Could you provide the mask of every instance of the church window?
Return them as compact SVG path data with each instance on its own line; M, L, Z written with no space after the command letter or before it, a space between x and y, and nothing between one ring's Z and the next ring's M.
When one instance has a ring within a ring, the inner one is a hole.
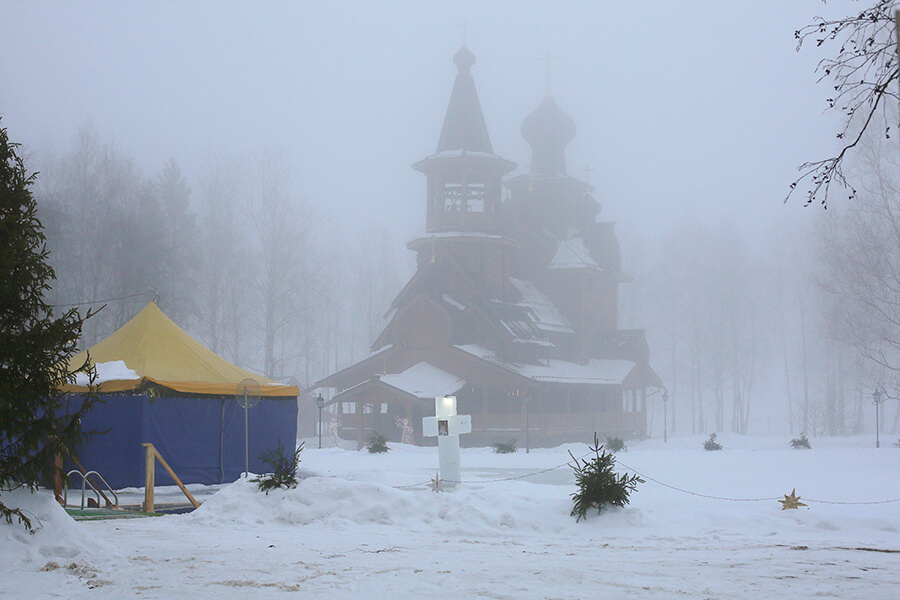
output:
M461 209L463 196L461 183L448 182L444 184L444 191L443 195L444 199L444 208L445 212L459 212Z
M466 187L466 206L468 212L484 212L485 184L480 182L469 182Z

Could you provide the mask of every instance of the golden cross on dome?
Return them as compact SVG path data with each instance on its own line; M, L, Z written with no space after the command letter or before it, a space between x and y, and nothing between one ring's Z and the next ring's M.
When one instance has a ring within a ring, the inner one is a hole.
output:
M542 57L537 60L542 61L546 61L547 65L546 80L546 94L550 96L551 85L550 87L551 75L551 61L559 59L559 57L552 55L548 50L546 54Z

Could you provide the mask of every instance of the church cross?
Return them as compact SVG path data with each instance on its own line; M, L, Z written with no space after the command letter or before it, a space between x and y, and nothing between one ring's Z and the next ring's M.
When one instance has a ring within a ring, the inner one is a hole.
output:
M590 174L594 169L592 168L588 165L586 165L584 169L586 179L585 180L585 181L589 186L590 184L589 178Z
M551 85L550 87L551 77L551 60L556 60L560 57L552 55L548 50L546 54L542 57L537 60L541 61L545 61L547 70L546 75L546 94L550 96L551 90Z
M467 45L466 44L466 29L469 24L470 24L468 21L464 20L460 25L462 29L463 39L463 46Z

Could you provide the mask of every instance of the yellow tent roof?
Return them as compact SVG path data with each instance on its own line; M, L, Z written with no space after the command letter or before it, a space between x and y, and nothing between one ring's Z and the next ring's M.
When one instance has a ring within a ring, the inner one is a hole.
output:
M188 334L166 316L152 301L131 320L104 340L71 358L68 365L73 369L83 364L88 353L93 364L120 360L139 375L140 379L102 382L100 392L113 392L135 389L147 381L182 393L234 396L241 381L250 378L260 384L260 395L264 397L297 397L300 393L296 386L283 385L234 365L214 353ZM65 391L83 391L85 387L65 386Z

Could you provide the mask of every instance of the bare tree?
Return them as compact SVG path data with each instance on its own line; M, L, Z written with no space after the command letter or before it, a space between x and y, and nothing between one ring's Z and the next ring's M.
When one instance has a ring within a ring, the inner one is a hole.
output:
M251 308L249 295L252 284L251 264L249 257L248 240L252 227L241 209L247 188L245 161L219 153L209 155L204 164L199 187L202 267L197 285L200 336L212 351L222 355L240 365L249 366L249 352L245 350L244 339L250 329L247 316Z
M834 93L827 101L829 109L838 109L845 117L844 126L837 136L843 144L837 155L824 159L805 163L800 166L801 176L791 184L786 201L800 184L806 186L806 206L818 200L826 208L831 185L835 183L851 190L850 196L855 195L855 189L849 183L844 171L845 159L858 146L878 114L885 123L897 123L896 108L891 115L888 100L898 98L897 81L897 40L895 36L895 13L900 5L900 0L877 0L874 4L856 14L841 19L831 20L818 17L810 24L795 32L798 50L806 43L815 42L817 47L832 43L839 44L839 49L834 57L822 59L817 68L821 80L832 80ZM883 136L890 137L890 125L884 125Z
M303 364L304 378L308 384L310 367L318 359L316 338L321 334L317 319L312 316L319 303L316 298L317 280L322 270L314 237L317 228L323 221L314 205L293 193L290 169L282 159L270 153L263 153L256 159L248 209L254 228L258 259L254 273L261 314L263 371L269 378L283 375L291 362L290 371L298 367L298 358Z
M831 335L841 344L855 349L869 365L865 367L869 388L880 385L892 399L900 396L897 391L900 386L900 165L897 141L870 133L862 137L858 153L849 169L859 192L841 209L819 224L819 237L823 268L816 279L822 289L830 294L828 311Z
M174 157L166 163L153 182L153 190L158 199L158 208L164 220L161 226L159 242L162 246L161 271L157 289L163 307L169 317L185 326L196 320L197 312L196 282L199 278L202 259L200 244L200 233L196 213L192 211L190 199L191 191Z
M133 160L118 151L112 143L102 143L89 122L79 130L69 152L58 160L48 159L45 180L37 196L48 227L48 242L59 277L52 291L52 303L63 307L79 304L109 305L84 326L82 344L89 346L103 338L132 317L152 297L148 291L159 287L167 276L174 246L165 242L166 216L154 185L142 177Z

